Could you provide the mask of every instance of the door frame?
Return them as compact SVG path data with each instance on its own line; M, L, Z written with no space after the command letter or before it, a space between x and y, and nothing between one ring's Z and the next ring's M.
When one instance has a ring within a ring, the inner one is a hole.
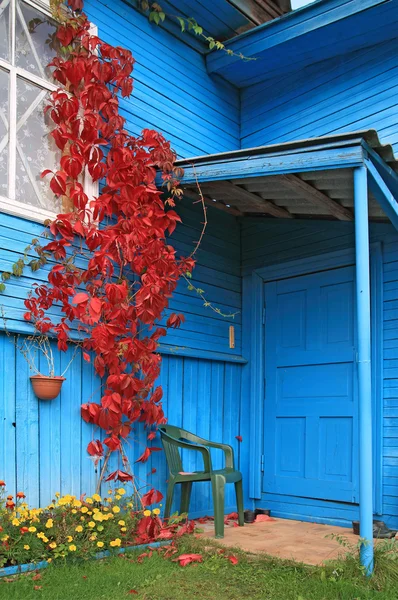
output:
M262 499L262 466L264 423L264 388L265 376L264 353L265 349L264 308L264 283L331 269L355 265L355 248L341 250L260 268L253 271L251 279L252 294L251 319L251 357L250 426L251 444L250 451L249 494L251 499ZM382 514L382 447L383 441L382 430L383 408L383 265L381 242L370 243L371 297L372 312L371 316L372 362L373 436L374 514Z

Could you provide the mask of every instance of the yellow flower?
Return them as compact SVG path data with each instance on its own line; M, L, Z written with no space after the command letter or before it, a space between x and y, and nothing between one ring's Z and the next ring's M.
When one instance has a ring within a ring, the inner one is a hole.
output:
M56 542L51 542L49 545L49 546L51 549L55 549L57 546Z
M52 561L52 558L48 558L45 560L49 563L53 562Z
M67 535L67 542L69 543L73 541L73 537L69 535L68 537Z
M83 531L83 527L80 525L78 525L75 529L75 531L80 533L81 532Z
M47 509L49 510L54 509L54 505L53 504L49 504L51 505L48 505Z
M147 509L148 510L145 510L143 514L147 517L147 516L151 516L151 511Z
M98 508L94 508L92 512L95 514L100 512Z
M159 515L160 514L160 510L159 508L155 508L153 511L154 516L155 515Z
M9 538L9 536L7 535L5 535L1 537L2 542L3 541L7 541Z
M72 509L71 513L72 511L72 514L76 514L77 512L77 510L76 509Z
M124 488L119 488L118 490L117 488L117 492L119 495L123 495L127 493L126 492Z
M93 501L90 497L86 499L85 502L89 504L92 504L93 502Z
M97 547L102 548L104 546L104 542L98 541L97 543Z
M120 508L118 506L114 506L112 509L112 510L114 513L118 513L120 512Z
M77 547L76 549L76 545L72 544L69 547L69 551L73 552L76 551Z
M20 524L20 521L16 518L15 517L12 521L12 525L17 526L21 525Z
M24 550L30 550L30 546L26 544L24 546Z
M121 540L120 538L116 538L116 539L110 542L110 546L113 547L120 547L121 545Z
M87 513L88 512L88 508L85 506L84 505L81 509L82 514L83 513Z
M58 492L56 492L55 495L56 498L59 498L60 497L60 493Z
M47 520L46 525L45 523L46 528L52 528L53 526L53 521L51 518Z
M121 532L126 532L127 530L127 528L125 527L121 527Z
M98 535L94 532L89 538L90 541L92 541L96 540L97 536Z
M93 494L92 499L97 502L100 502L101 500L101 496L98 494Z
M43 543L46 543L50 540L45 536L43 536L42 539Z
M113 492L110 488L108 491L108 495L112 495L113 493Z
M118 525L123 526L125 526L125 521L123 520L119 520L118 523Z
M133 508L133 503L130 502L127 504L128 508Z
M97 512L99 513L95 513L93 516L94 521L97 521L102 522L104 519L104 515L101 514L103 513Z
M91 516L93 513L92 511L88 511L87 515Z
M90 521L88 524L88 527L93 528L95 527L95 523L94 521Z
M103 507L103 509L101 509L105 512L108 512L109 510L109 508L107 507Z
M118 494L116 494L115 497L116 500L120 500L121 498L122 497Z
M28 531L32 533L37 531L36 527L32 526L28 528Z

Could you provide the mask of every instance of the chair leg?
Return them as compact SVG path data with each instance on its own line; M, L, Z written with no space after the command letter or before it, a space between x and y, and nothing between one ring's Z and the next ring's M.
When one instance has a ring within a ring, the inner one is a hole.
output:
M215 533L216 538L224 538L224 501L225 479L222 475L215 475L211 478L213 498L214 511Z
M242 480L236 482L235 485L236 500L237 504L238 520L239 526L244 526L244 512L243 493L243 489Z
M181 488L181 497L180 510L180 514L187 513L189 512L189 506L192 486L192 482L185 482L187 483L182 483Z
M170 480L168 484L167 490L165 507L164 514L164 519L168 519L170 516L172 506L174 490L175 485L174 481Z

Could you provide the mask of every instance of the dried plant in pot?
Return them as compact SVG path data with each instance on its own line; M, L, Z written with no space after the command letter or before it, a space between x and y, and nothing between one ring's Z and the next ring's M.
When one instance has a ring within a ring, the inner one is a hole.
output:
M53 400L59 395L63 383L66 379L64 376L73 361L80 346L80 342L76 342L75 349L69 362L66 367L60 375L55 375L55 365L53 352L50 338L46 335L36 331L31 335L11 334L6 327L6 320L3 311L2 312L5 333L25 359L29 366L30 371L33 373L30 378L35 395L42 400ZM47 374L43 374L37 367L37 356L42 355L45 359Z

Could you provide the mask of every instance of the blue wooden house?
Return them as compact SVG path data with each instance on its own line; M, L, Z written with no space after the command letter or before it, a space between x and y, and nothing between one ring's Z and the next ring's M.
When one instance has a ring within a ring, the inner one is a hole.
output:
M233 444L243 473L246 507L269 507L275 516L348 526L360 516L363 536L371 538L372 516L384 519L389 526L398 528L398 164L393 155L398 149L398 0L318 0L293 11L288 0L214 0L210 3L193 0L172 0L162 3L167 11L195 18L209 36L223 40L234 55L212 50L168 18L161 26L152 25L132 0L86 0L85 10L105 41L131 49L136 59L134 94L121 102L131 134L147 126L161 131L173 143L185 172L185 198L180 208L183 222L173 237L180 253L188 253L200 232L202 216L197 200L196 177L207 201L209 223L192 280L213 304L233 319L203 307L203 300L181 284L171 304L187 316L183 328L169 334L162 346L164 403L168 421L205 437ZM48 92L55 88L44 70L51 52L44 42L52 26L48 20L31 32L27 23L48 10L45 0L3 0L0 4L0 270L8 270L34 236L41 233L43 220L59 209L38 176L53 156L47 141L43 105ZM52 402L39 402L30 388L28 366L4 333L0 337L0 474L10 490L23 489L33 503L46 504L56 491L79 494L93 490L95 473L85 449L93 434L80 417L80 404L101 395L92 367L78 358L73 362L60 396ZM23 299L34 280L46 278L46 269L9 282L1 300L10 333L28 333L23 320ZM137 467L137 477L147 481L151 466L157 469L150 482L164 491L166 475L164 457L156 453L151 462ZM192 517L211 511L210 487L199 483L193 494ZM70 355L56 356L60 369L70 361ZM196 468L195 459L186 455L187 471ZM131 445L131 456L137 456L139 439ZM233 510L234 498L227 496L226 511Z

